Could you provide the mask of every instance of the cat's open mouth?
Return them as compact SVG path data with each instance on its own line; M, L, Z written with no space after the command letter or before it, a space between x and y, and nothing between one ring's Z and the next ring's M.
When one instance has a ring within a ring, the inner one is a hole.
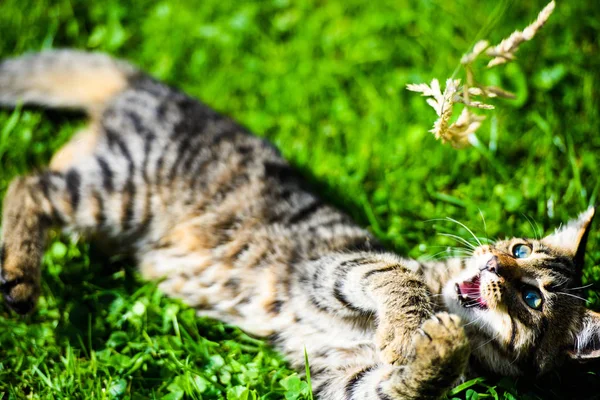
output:
M488 307L487 303L482 297L480 289L480 277L481 276L477 275L469 280L465 281L461 283L456 283L455 287L455 291L457 295L458 300L462 307L467 308L471 308L476 307L480 309L487 309Z

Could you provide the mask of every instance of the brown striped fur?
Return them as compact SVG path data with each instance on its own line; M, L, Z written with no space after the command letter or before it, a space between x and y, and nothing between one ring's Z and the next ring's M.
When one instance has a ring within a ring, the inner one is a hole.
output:
M55 155L48 172L15 179L4 198L2 247L0 255L2 287L8 304L22 314L32 309L40 293L40 265L47 228L56 227L122 243L137 259L141 273L148 279L162 279L160 289L183 300L203 314L236 324L251 333L268 337L296 368L303 369L303 349L308 349L316 395L322 399L439 399L464 372L472 348L474 359L490 370L512 375L547 371L568 355L577 358L596 357L600 325L597 318L576 298L564 294L577 285L585 242L593 209L543 241L516 239L479 247L469 259L421 263L384 251L372 236L343 213L321 201L271 145L197 101L106 55L71 51L52 51L4 61L0 66L0 104L14 106L18 102L85 109L91 117L90 125ZM481 280L480 293L488 308L468 308L457 296L455 286L476 276ZM535 286L544 294L544 306L538 311L526 307L522 296L523 285ZM512 253L516 243L531 246L532 256L518 260Z

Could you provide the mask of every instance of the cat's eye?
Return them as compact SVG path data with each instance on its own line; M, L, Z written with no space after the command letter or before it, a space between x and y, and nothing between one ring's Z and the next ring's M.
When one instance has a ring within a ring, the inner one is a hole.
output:
M515 246L514 246L512 250L513 256L516 258L526 258L530 256L532 252L532 251L531 247L525 244L519 244Z
M524 302L531 308L537 310L541 309L543 303L543 299L540 291L532 287L527 287L522 290L522 294Z

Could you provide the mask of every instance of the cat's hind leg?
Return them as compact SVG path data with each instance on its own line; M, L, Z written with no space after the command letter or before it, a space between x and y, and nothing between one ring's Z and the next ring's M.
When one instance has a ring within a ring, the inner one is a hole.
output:
M95 233L109 222L109 213L105 205L106 195L93 154L98 133L91 125L79 133L57 153L52 162L51 169L38 174L15 178L10 184L3 201L2 224L2 235L0 243L0 287L8 304L18 313L26 313L34 307L40 292L40 266L46 242L47 231L51 228L69 228L72 232L85 233Z
M89 157L93 154L97 146L100 134L97 122L92 122L86 127L80 130L62 147L53 155L50 164L50 169L54 171L66 171L80 160Z
M13 180L8 189L3 203L2 242L0 249L0 284L7 302L16 312L25 313L33 309L40 292L40 264L44 249L47 230L51 227L65 222L73 212L73 206L78 200L77 184L78 176L71 174L64 174L56 172L48 172L36 176L20 177Z
M94 123L79 134L57 153L52 162L51 171L34 176L17 178L12 182L4 199L2 244L0 248L0 286L9 304L18 312L25 313L33 307L39 294L40 264L47 230L52 226L71 227L78 231L96 231L106 217L104 208L103 189L97 185L98 179L88 173L95 174L92 160L85 166L77 161L87 158L96 146L99 130ZM136 69L125 63L113 60L107 55L69 50L55 50L34 54L30 54L0 62L0 104L13 107L20 103L56 107L82 109L96 121L110 100L128 87L130 78L138 74ZM127 204L131 193L124 189L122 196L113 196L115 200ZM92 183L85 194L81 189L85 179L91 176ZM127 206L122 213L127 218L132 207ZM81 169L72 168L76 164L81 164Z

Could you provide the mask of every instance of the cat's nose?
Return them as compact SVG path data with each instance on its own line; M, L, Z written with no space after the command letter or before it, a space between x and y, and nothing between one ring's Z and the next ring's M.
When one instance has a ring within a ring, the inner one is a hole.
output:
M486 270L495 274L499 276L499 266L498 257L496 256L492 256L486 263L483 267L480 268L480 272Z

